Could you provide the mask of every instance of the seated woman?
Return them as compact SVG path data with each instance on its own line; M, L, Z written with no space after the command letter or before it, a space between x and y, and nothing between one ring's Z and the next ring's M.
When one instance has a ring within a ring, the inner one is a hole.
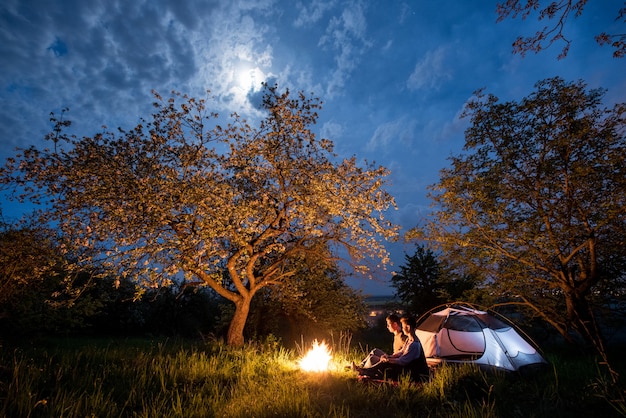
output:
M371 378L397 380L402 373L410 373L412 380L423 380L428 378L429 372L423 349L419 340L415 334L415 319L404 315L401 319L402 329L403 333L408 337L402 350L389 356L381 356L379 361L368 367L354 366L361 376L365 376Z
M402 330L400 319L397 314L391 314L386 317L387 329L394 334L393 347L393 355L400 352L404 346L406 338ZM388 357L389 355L382 350L377 348L375 348L362 360L358 366L353 363L352 368L361 367L370 367L380 361L382 357Z

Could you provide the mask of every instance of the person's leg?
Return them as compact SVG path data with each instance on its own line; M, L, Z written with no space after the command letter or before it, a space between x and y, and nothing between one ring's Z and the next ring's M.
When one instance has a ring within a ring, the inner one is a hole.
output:
M387 380L398 380L399 376L405 369L401 366L395 364L391 364L387 362L380 362L369 368L363 368L359 370L359 375L365 376L376 379Z
M359 375L366 376L372 378L381 379L384 375L384 369L389 366L389 363L383 362L379 362L369 367L359 369Z
M370 354L375 356L380 357L385 354L386 354L383 350L376 348L370 352Z
M374 366L376 364L380 362L381 358L380 356L374 355L369 355L366 359L362 367L366 368L370 368Z
M377 348L375 348L365 357L359 365L359 367L370 367L380 361L380 357L385 353L384 351Z

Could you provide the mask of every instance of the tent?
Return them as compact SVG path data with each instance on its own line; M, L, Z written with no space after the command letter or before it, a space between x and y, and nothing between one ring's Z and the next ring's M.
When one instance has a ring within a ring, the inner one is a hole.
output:
M512 371L517 371L528 366L546 365L547 363L534 346L515 329L512 324L505 323L506 319L501 320L486 312L462 305L454 305L443 308L435 308L422 316L418 321L416 333L423 347L429 366L433 366L443 362L450 363L472 363L482 367L487 367Z

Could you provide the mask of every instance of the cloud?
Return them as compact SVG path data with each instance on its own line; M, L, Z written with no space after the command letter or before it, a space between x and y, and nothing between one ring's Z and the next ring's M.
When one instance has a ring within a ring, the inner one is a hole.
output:
M336 4L335 0L326 1L322 0L312 0L309 5L298 2L296 3L296 7L299 11L299 15L293 23L295 27L309 27L318 22L322 18L324 14L331 10Z
M597 46L592 37L615 17L600 5L588 5L589 12L574 20L576 39L567 60L555 60L560 48L520 57L511 55L511 44L515 37L543 24L516 19L496 25L493 5L456 0L452 7L443 8L436 2L341 0L132 0L3 0L0 13L0 55L3 61L0 82L0 157L14 153L14 146L41 146L46 133L51 129L48 113L70 107L71 132L79 136L95 134L102 126L130 128L152 112L152 88L167 97L172 89L203 99L208 88L216 99L210 110L226 115L234 110L252 122L259 116L260 84L262 80L319 97L324 103L317 128L322 136L334 140L339 157L355 154L359 159L371 159L391 169L391 192L401 208L394 217L410 227L426 208L425 185L436 182L438 171L449 164L445 157L459 153L464 143L463 132L469 121L458 119L458 113L473 91L481 87L503 99L520 99L531 92L535 81L556 75L590 81L590 87L607 87L609 103L623 101L626 86L623 75L623 61L610 58L610 49Z
M395 212L391 215L391 219L394 223L405 226L405 232L414 227L425 220L427 216L432 210L428 201L424 201L423 203L405 203ZM422 192L426 192L426 188L424 185ZM413 194L414 197L418 192L417 190Z
M63 56L67 54L67 45L61 39L57 38L56 38L54 42L47 48L50 51L56 56L58 57Z
M451 73L446 62L446 51L442 46L435 50L427 52L423 59L417 62L413 71L406 83L408 88L413 91L426 88L433 89L437 88L445 81L451 79Z
M1 86L18 81L27 90L38 93L33 99L42 115L67 105L71 110L71 116L77 120L100 121L90 125L97 127L112 120L109 116L121 111L132 112L139 100L150 104L149 95L152 88L169 87L181 80L188 80L196 71L196 62L189 44L185 27L177 22L169 21L148 2L134 7L128 2L111 3L109 8L97 7L97 2L88 7L82 2L67 2L63 4L33 1L29 8L9 7L1 17L0 27L7 23L13 26L15 42L1 53L13 63L0 79ZM9 126L9 134L25 127ZM44 126L48 118L39 118ZM9 94L14 101L15 91ZM84 110L92 114L89 118Z
M322 138L330 139L331 141L335 142L342 137L344 133L344 129L343 125L337 122L333 121L329 121L322 124L322 128L320 133Z
M261 89L261 83L276 75L272 70L274 59L274 47L271 39L275 29L266 22L272 20L267 16L272 14L272 3L268 1L264 3L244 2L232 5L225 3L219 11L212 16L206 26L206 32L201 31L194 33L193 43L195 54L199 63L199 69L193 82L196 89L210 89L213 94L219 97L224 110L255 114L256 106L248 101L249 91L256 92ZM242 73L249 73L254 70L255 76L249 78L251 85L242 85Z
M0 75L0 98L14 105L0 108L0 135L3 139L0 149L4 155L16 145L29 145L40 141L49 129L48 113L66 107L71 108L68 116L74 122L71 130L79 135L92 135L101 125L130 127L151 112L151 89L167 96L172 89L200 97L210 88L227 110L255 110L247 100L248 88L241 88L241 71L256 69L256 89L271 70L274 53L272 45L265 37L273 32L270 25L258 23L257 17L265 18L273 12L272 1L236 1L225 3L196 0L93 1L67 0L55 3L44 0L29 0L29 7L22 7L20 0L8 0L0 17L0 53L9 65ZM22 112L30 122L27 126L11 113Z
M331 18L324 34L319 42L319 46L335 52L334 60L337 66L332 71L326 87L326 95L331 98L341 94L347 79L360 63L364 54L371 48L372 42L366 38L367 23L365 17L365 12L363 2L348 2L341 13Z
M414 140L416 124L415 120L411 120L405 117L379 125L366 145L366 151L373 152L381 151L385 153L395 153L400 150L405 151L410 148Z

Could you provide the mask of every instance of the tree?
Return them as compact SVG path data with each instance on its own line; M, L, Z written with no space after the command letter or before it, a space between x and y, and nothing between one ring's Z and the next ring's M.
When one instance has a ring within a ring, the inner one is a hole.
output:
M417 245L415 253L411 255L405 254L406 265L400 266L400 271L395 273L391 278L392 286L396 288L396 295L412 314L418 316L437 306L449 302L458 301L479 302L484 298L477 286L479 279L473 275L455 268L437 256L433 250L423 245Z
M0 232L0 326L11 334L26 333L41 331L66 331L85 327L87 318L98 312L102 305L101 301L95 299L87 292L92 283L89 271L73 271L67 261L62 255L53 233L44 229L32 226L5 224Z
M262 108L264 117L255 128L235 113L224 128L217 114L208 111L206 102L175 93L167 102L155 93L155 111L150 122L143 119L133 130L104 131L92 137L77 138L63 134L69 122L54 118L55 130L47 137L54 142L54 150L31 147L9 160L0 174L0 183L12 188L14 198L39 203L39 223L56 226L65 239L65 250L73 252L78 265L98 264L122 277L137 280L144 288L168 285L177 280L184 280L189 285L207 285L233 304L235 309L226 340L231 346L244 344L243 331L253 296L263 288L290 280L294 276L287 260L306 253L309 260L328 256L314 253L318 243L344 248L345 259L358 271L367 271L371 257L385 265L389 259L382 242L397 235L397 228L384 218L384 212L395 203L384 189L387 169L369 164L362 168L354 157L340 161L333 151L333 143L326 139L318 140L310 128L316 121L321 103L300 93L293 98L288 90L280 94L275 87L266 86Z
M626 151L626 105L618 104L611 109L600 107L604 91L600 89L586 91L583 81L568 83L558 77L537 82L535 92L518 102L499 103L497 97L479 92L468 104L463 116L471 118L471 125L466 131L465 153L451 158L451 167L441 171L440 182L430 188L435 209L432 220L413 232L439 245L444 254L457 262L471 265L488 274L492 290L501 296L520 301L556 328L564 337L571 339L570 330L576 331L602 353L604 344L594 317L594 298L598 297L597 290L624 277L626 257L626 169L623 162Z
M547 26L533 36L525 37L519 36L513 44L513 53L520 53L523 57L529 50L537 53L558 41L566 43L558 59L566 57L571 42L563 33L565 25L572 14L575 18L581 15L588 0L566 0L550 1L546 7L541 8L539 0L508 0L497 4L496 12L498 16L498 23L509 17L515 18L521 16L523 20L539 9L539 20L547 19L551 20L555 18L556 22L552 27ZM626 33L616 34L609 34L603 31L594 38L601 45L611 45L614 49L613 57L620 58L626 56ZM622 7L618 11L616 20L626 22L626 7Z
M426 247L418 245L415 252L412 256L405 254L405 265L400 266L399 272L395 273L391 278L392 286L395 287L397 296L413 315L417 315L425 312L434 307L439 305L443 302L438 293L438 284L441 278L442 270L439 262L434 252Z
M30 289L42 287L44 281L51 278L64 276L67 264L63 258L59 256L59 249L57 244L47 231L31 226L23 226L2 224L0 232L0 307L6 307L10 303L19 298L21 294ZM0 318L8 314L0 310ZM62 282L63 278L57 281Z

